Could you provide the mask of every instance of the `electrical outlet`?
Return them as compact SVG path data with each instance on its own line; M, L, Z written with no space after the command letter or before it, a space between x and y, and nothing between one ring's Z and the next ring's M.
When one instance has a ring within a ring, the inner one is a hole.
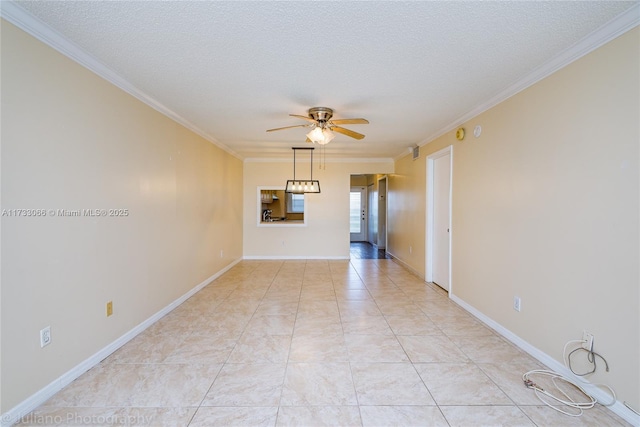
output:
M409 249L409 253L412 254L412 246L410 246Z
M110 301L106 303L106 316L108 317L112 315L113 313L113 305L112 301Z
M49 325L40 331L40 342L41 348L45 347L51 343L51 328Z
M224 256L224 250L220 250L220 258L223 258Z
M582 348L583 348L588 351L593 351L593 348L594 336L590 333L585 330L584 332L583 330L583 339Z
M517 296L514 296L514 301L513 306L514 310L520 312L521 310L521 298Z

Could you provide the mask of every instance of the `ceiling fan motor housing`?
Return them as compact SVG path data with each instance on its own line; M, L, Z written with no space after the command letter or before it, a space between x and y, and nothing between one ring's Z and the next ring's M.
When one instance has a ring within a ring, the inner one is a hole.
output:
M333 115L333 109L326 107L313 107L308 110L309 117L321 123L325 123L330 120Z

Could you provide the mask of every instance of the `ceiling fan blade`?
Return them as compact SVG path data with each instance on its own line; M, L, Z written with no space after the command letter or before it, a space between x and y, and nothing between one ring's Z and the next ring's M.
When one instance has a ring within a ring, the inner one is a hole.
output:
M310 125L296 125L294 126L290 126L278 128L270 129L266 131L268 132L277 131L286 129L302 127L307 127Z
M331 130L348 136L359 140L364 139L365 135L352 131L348 129L337 126L332 126L334 127L330 127Z
M317 123L315 119L305 116L293 114L289 114L290 116L302 119L313 123Z
M331 123L336 124L369 124L369 121L363 118L354 118L350 119L344 119L330 120Z

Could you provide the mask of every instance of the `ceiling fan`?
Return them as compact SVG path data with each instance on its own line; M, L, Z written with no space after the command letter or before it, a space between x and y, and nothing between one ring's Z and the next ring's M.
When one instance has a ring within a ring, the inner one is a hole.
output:
M313 107L308 110L308 116L292 114L290 116L305 120L310 123L299 125L283 127L267 130L267 132L277 131L286 129L302 127L308 127L313 129L307 135L307 142L316 142L322 145L326 144L332 140L335 136L334 132L340 133L349 137L360 140L366 136L362 134L337 125L346 124L369 124L368 120L363 118L341 119L332 119L333 115L333 109L325 107Z

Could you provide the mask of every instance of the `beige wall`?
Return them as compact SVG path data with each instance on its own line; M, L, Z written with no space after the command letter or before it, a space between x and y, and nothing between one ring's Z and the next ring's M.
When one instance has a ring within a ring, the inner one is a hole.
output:
M366 186L367 184L367 179L368 175L352 175L350 179L350 185L353 186Z
M1 412L6 412L194 287L242 256L242 162L236 159L4 21L2 25L2 209L129 209L128 217L2 217L2 320ZM39 330L50 324L53 342L42 350L39 345ZM105 317L105 303L113 300L114 316Z
M619 400L640 408L640 381L639 208L639 51L640 31L636 28L465 124L468 136L462 143L453 144L453 247L452 292L459 298L561 363L563 345L569 340L581 338L584 328L595 335L595 350L607 358L612 371L605 373L603 367L590 381L607 383L617 391ZM390 251L424 274L424 225L425 160L412 162L409 155L396 163L396 173L390 181ZM452 132L429 144L422 151L433 152L456 141ZM511 306L516 295L522 298L522 312L515 312ZM484 130L478 140L469 134L477 123ZM414 244L413 257L406 249Z
M305 214L306 226L296 227L273 225L257 226L258 204L257 188L263 186L283 188L287 179L292 179L293 169L293 154L292 161L283 162L246 161L244 165L244 238L243 245L245 258L349 258L349 193L352 174L389 173L393 170L393 162L375 162L327 163L325 169L321 171L315 163L312 178L320 180L321 194L305 194ZM309 167L308 159L303 165L298 157L297 162L297 177L308 177Z

